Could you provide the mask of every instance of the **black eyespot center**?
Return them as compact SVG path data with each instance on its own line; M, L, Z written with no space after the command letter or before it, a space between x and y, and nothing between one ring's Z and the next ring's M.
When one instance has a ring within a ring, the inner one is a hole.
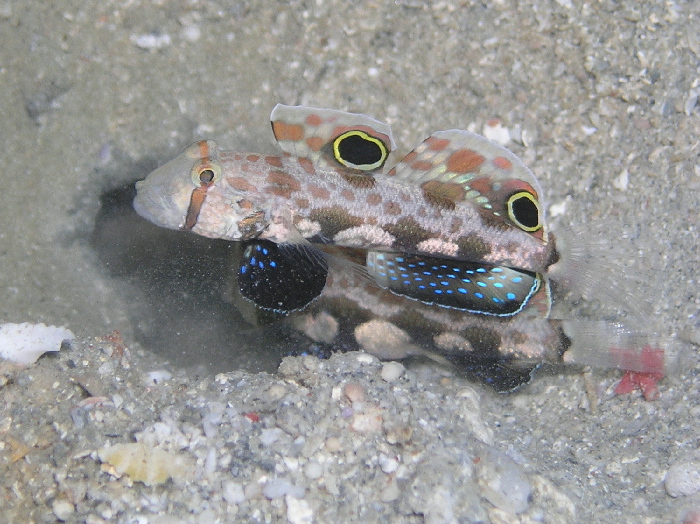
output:
M356 165L373 164L381 160L382 156L382 151L377 144L362 137L357 135L350 135L340 140L338 144L338 150L341 158L350 163Z
M522 192L514 193L508 200L508 213L510 218L520 227L524 230L531 232L539 230L542 226L540 218L540 208L538 203L534 196L528 192Z
M357 130L353 130L344 133L337 137L333 142L333 156L338 162L346 167L367 171L376 169L381 167L389 154L386 145L380 140L362 131Z

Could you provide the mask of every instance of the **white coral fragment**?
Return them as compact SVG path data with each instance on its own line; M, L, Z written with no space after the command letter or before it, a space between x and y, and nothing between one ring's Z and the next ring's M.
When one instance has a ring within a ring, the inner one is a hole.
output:
M177 481L185 480L189 477L193 466L186 457L178 453L169 451L143 443L123 443L99 449L98 454L101 461L112 466L118 475L127 474L134 481L138 481L150 486L164 483L171 478Z
M24 323L5 323L0 326L0 358L6 359L19 364L28 365L33 364L43 353L59 351L61 345L64 340L71 340L76 337L70 330L64 327L48 326L42 323L38 324Z

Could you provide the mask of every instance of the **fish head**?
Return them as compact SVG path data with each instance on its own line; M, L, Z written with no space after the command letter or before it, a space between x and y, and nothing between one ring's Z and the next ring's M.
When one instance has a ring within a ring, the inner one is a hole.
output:
M244 196L229 186L222 176L221 151L213 140L203 140L193 144L178 156L149 174L145 179L136 183L137 194L133 203L134 208L140 216L161 227L172 229L192 231L205 237L232 240L244 240L257 237L268 223L265 213L251 204Z

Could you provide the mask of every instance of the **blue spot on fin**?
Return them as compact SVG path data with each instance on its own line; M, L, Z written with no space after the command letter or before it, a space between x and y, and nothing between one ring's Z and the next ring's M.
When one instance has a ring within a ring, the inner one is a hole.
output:
M367 251L367 272L372 276L378 285L400 295L430 304L468 311L473 313L506 317L519 313L543 284L542 275L528 271L455 259L427 257L402 253Z
M325 286L328 272L328 264L324 255L321 251L308 244L277 244L264 240L252 240L244 243L238 274L238 281L241 295L263 309L284 313L302 309L321 294Z

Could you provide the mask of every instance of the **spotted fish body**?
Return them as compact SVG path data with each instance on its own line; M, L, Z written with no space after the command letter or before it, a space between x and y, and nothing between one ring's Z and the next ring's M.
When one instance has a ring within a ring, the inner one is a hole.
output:
M277 106L272 114L274 134L287 157L222 151L212 140L195 143L179 157L155 171L139 184L135 207L141 215L159 225L175 229L187 229L204 236L229 240L266 239L279 243L296 243L302 240L350 247L452 258L542 272L557 258L553 242L545 228L538 181L513 153L475 134L456 130L436 133L384 174L382 170L393 145L389 127L367 117L328 110ZM355 156L343 145L354 139ZM514 219L520 212L524 224ZM343 154L358 163L344 160Z
M373 318L388 330L378 341L401 340L413 348L412 340L432 346L436 352L502 391L525 383L540 362L561 362L565 353L574 361L590 363L584 356L586 343L627 345L640 342L631 331L611 325L568 323L550 319L549 278L557 278L560 255L546 224L540 186L528 168L510 151L478 135L458 130L436 132L391 168L385 167L394 143L388 126L366 116L330 110L278 105L271 114L273 133L285 155L277 156L222 151L212 140L200 141L138 183L134 207L140 215L161 226L246 243L237 278L241 294L261 308L284 313L302 310L321 296L305 313L311 318L337 303L352 304L364 319ZM358 324L354 337L359 346L371 351L376 326L361 331L366 322ZM363 271L330 270L338 251ZM572 279L564 272L564 285Z

